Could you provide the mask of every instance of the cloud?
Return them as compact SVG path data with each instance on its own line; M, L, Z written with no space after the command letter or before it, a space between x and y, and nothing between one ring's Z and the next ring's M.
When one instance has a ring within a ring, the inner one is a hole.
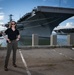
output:
M0 20L4 20L4 13L2 12L0 12Z
M69 18L70 19L74 19L74 15L73 17Z
M4 15L0 15L0 20L4 20Z
M72 22L67 22L65 26L58 26L54 28L54 30L63 29L70 28L74 28L74 23Z
M68 22L67 24L66 22L66 27L69 27L74 26L74 23L70 22Z
M3 31L7 29L5 26L1 26L0 24L0 31Z
M1 22L0 20L0 25L3 25L4 23L5 22Z
M0 15L4 15L4 13L2 12L0 12Z

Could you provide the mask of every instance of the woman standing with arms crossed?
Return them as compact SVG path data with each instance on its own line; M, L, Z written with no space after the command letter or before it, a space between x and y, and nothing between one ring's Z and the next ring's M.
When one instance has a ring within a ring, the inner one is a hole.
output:
M15 21L11 21L10 24L9 28L5 31L5 34L8 36L4 38L7 40L7 52L5 60L4 70L7 71L8 71L8 65L9 59L11 52L12 49L13 51L13 62L12 63L14 67L17 67L16 62L16 54L18 42L19 38L20 40L20 35L18 30L16 28L16 22Z

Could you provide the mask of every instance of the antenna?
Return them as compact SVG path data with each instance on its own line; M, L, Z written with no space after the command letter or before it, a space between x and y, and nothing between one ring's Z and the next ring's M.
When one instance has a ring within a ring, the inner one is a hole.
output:
M11 23L12 20L12 16L14 15L10 14L9 16L10 20Z

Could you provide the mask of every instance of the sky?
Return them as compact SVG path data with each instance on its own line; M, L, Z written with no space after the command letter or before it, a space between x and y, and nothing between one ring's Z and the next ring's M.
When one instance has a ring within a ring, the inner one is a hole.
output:
M61 7L74 8L74 0L0 0L0 24L4 24L8 22L9 22L9 15L12 14L13 14L13 20L17 21L18 19L19 21L19 17L20 18L27 13L32 11L33 8L39 6L54 6ZM69 24L74 25L74 17L73 17L69 19L60 24L60 25L64 25Z

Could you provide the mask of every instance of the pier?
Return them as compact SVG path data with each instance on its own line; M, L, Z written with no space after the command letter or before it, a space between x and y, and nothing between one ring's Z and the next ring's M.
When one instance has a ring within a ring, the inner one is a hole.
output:
M63 48L65 47L58 48L50 47L32 47L34 48L30 47L27 47L23 48L19 48L17 52L17 59L16 64L17 62L17 66L15 69L12 65L12 53L9 61L9 67L8 65L9 71L5 72L7 71L4 71L4 62L6 53L6 49L0 49L0 74L3 75L11 75L9 74L14 75L28 75L26 71L26 69L23 64L22 60L19 53L19 49L20 49L24 57L24 59L26 62L29 70L31 74L32 75L74 75L74 51L71 47L67 48L69 47L65 48L67 47Z
M7 71L4 71L4 64L6 53L6 49L7 51L6 47L0 47L0 74L3 75L11 75L9 74L14 75L28 75L26 70L26 66L24 66L24 65L21 58L19 51L20 49L22 53L25 61L31 74L32 75L73 75L74 73L74 52L73 43L74 45L73 38L73 34L68 35L67 37L68 41L68 45L64 46L63 44L63 46L57 45L57 35L51 35L50 40L51 38L50 43L50 45L38 45L39 39L38 40L38 35L34 34L32 36L32 45L30 46L26 46L18 47L17 52L17 59L16 64L17 62L17 66L15 69L12 65L12 53L9 60L9 64L8 67L9 71L5 72Z

